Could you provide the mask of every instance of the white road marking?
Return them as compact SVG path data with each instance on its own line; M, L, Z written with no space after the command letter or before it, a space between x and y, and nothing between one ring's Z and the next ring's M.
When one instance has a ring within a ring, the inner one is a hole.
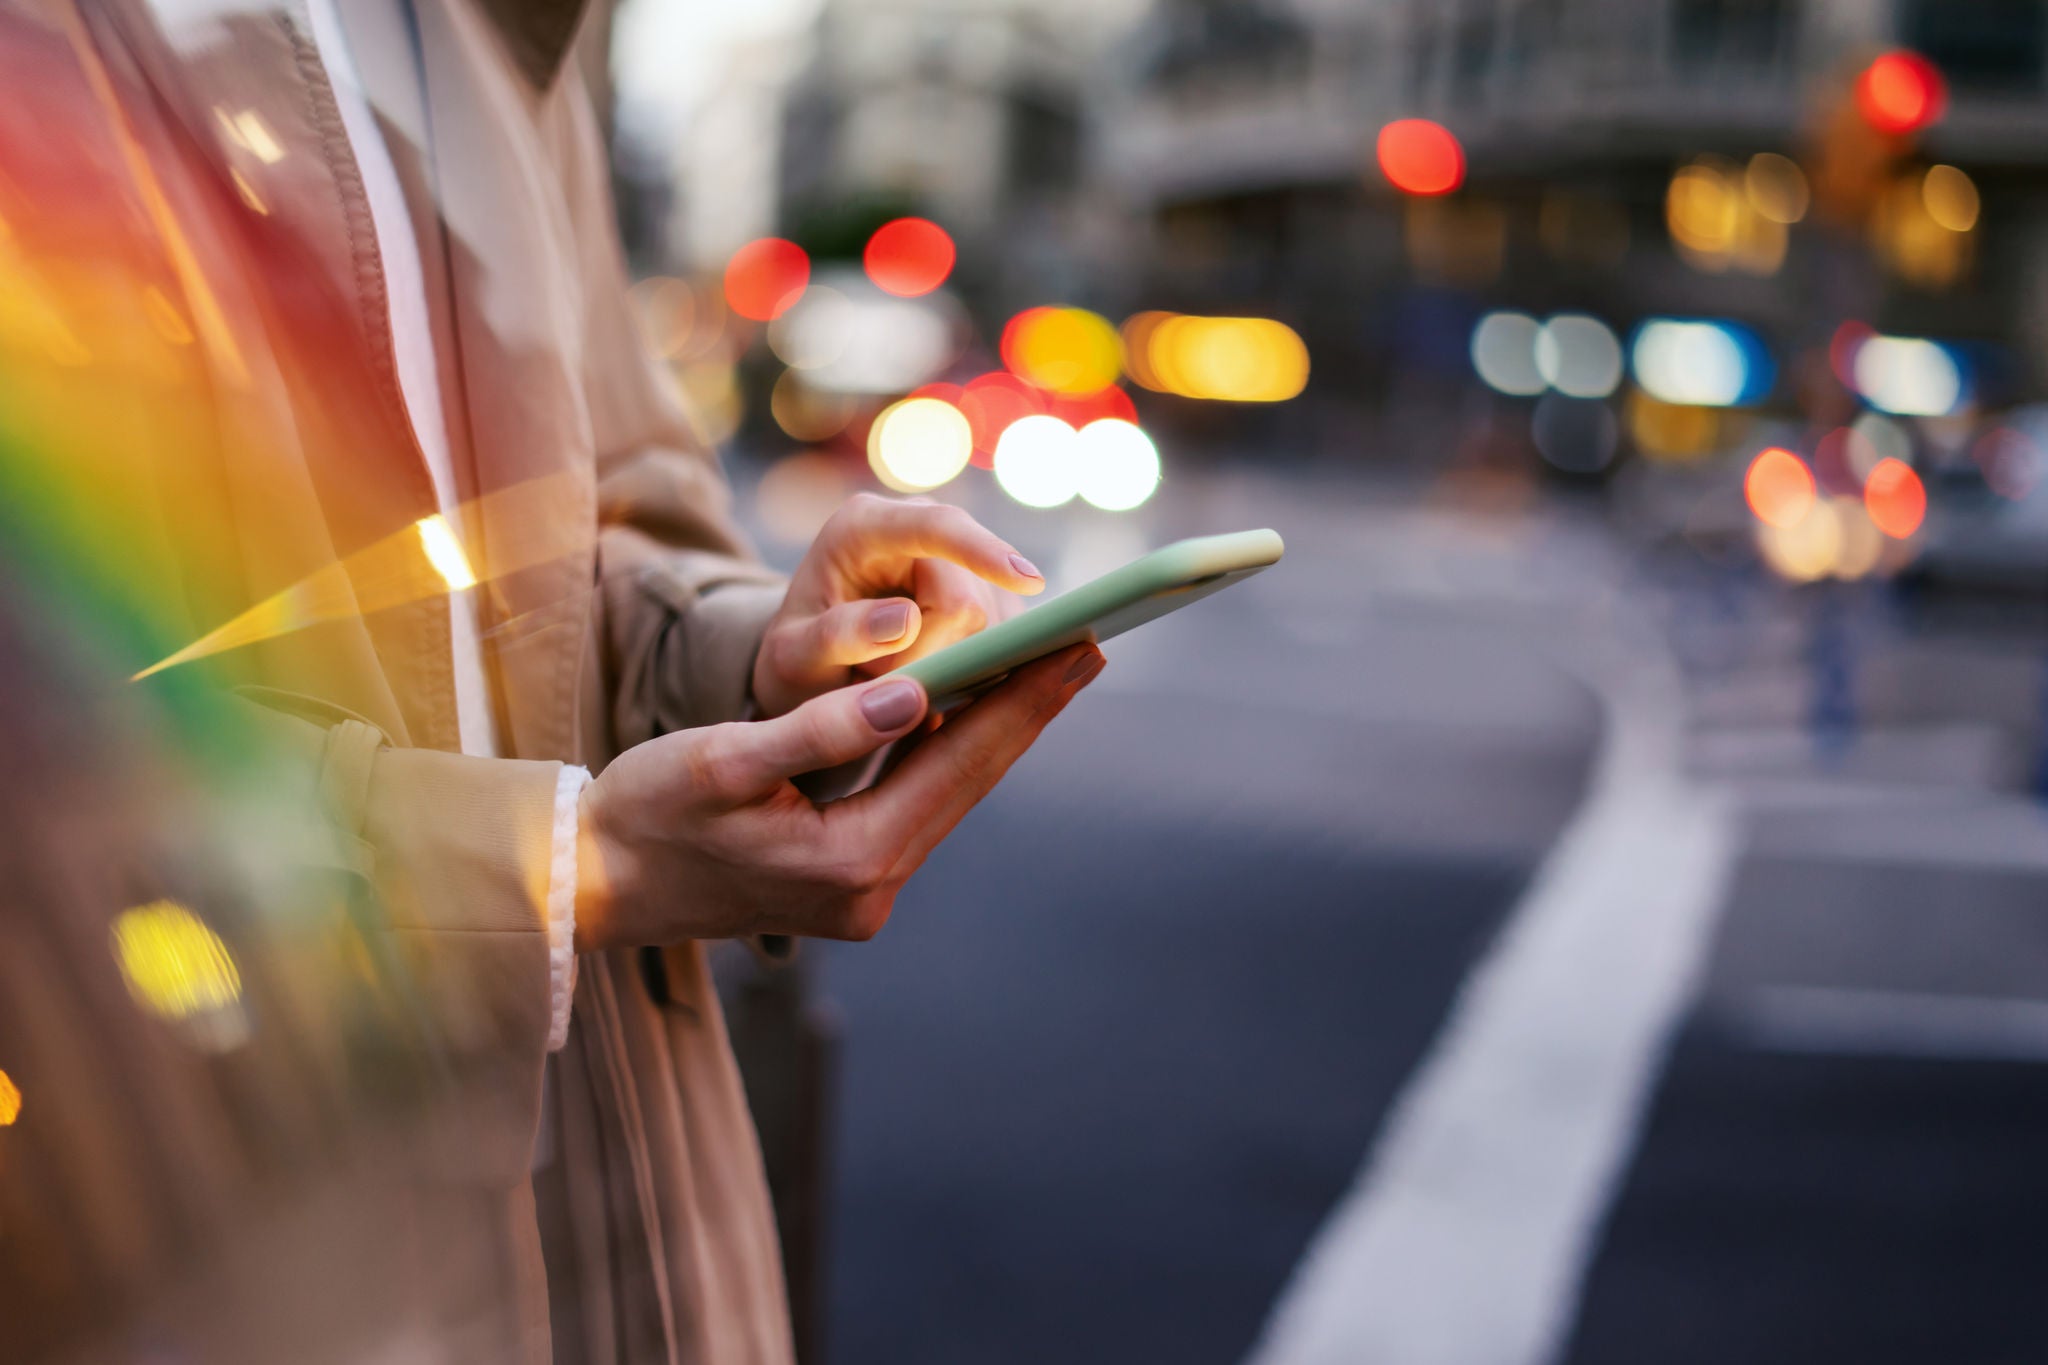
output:
M1669 664L1644 664L1655 649L1646 643L1633 657L1610 657L1587 675L1601 680L1608 725L1589 797L1535 877L1488 957L1467 980L1439 1037L1398 1100L1357 1181L1330 1216L1271 1314L1251 1365L1534 1365L1554 1357L1573 1315L1594 1232L1604 1217L1674 1027L1690 1001L1739 845L1734 816L1718 795L1689 785L1678 775L1677 679Z

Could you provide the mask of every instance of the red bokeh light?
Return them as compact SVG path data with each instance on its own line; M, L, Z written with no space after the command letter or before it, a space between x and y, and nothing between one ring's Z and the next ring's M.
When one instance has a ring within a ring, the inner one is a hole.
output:
M1866 323L1853 319L1842 322L1833 333L1829 345L1829 359L1830 367L1838 381L1846 388L1855 390L1854 366L1857 353L1865 342L1875 335L1875 329Z
M770 321L784 313L801 297L809 281L810 265L808 255L797 244L776 237L753 240L734 253L726 269L724 283L727 302L734 313L755 321Z
M1055 394L1050 397L1050 412L1078 430L1095 420L1118 419L1136 424L1138 415L1129 394L1120 387L1112 385L1095 393L1073 396Z
M990 372L970 381L962 391L957 405L969 421L974 441L973 464L984 469L991 468L995 446L1002 433L1010 424L1024 417L1048 411L1047 399L1043 393L1015 376L1004 372Z
M1816 483L1806 464L1790 451L1774 447L1761 451L1751 463L1744 480L1745 498L1752 512L1767 525L1783 529L1796 526L1816 503Z
M1924 129L1939 120L1946 108L1947 83L1935 65L1919 54L1900 49L1877 57L1860 75L1855 85L1855 99L1860 116L1876 131L1890 135L1904 135Z
M1423 196L1444 195L1458 188L1465 176L1465 157L1460 143L1444 126L1425 119L1401 119L1383 126L1377 140L1377 161L1384 176L1394 187L1406 193Z
M864 251L864 266L871 280L885 292L902 297L915 297L935 291L949 277L956 260L956 247L950 236L938 225L922 218L900 218L883 225L870 238Z
M1866 509L1873 523L1888 536L1905 540L1918 529L1924 520L1927 502L1925 489L1921 479L1911 467L1894 458L1885 458L1875 466L1865 483L1864 496Z
M962 386L940 381L926 384L910 392L905 398L935 398L957 407L960 403L963 392Z

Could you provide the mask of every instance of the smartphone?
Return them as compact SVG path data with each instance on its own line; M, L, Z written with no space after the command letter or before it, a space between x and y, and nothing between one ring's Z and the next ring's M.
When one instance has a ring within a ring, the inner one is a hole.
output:
M1082 641L1101 642L1210 596L1279 562L1285 549L1281 536L1269 528L1188 539L1171 544L934 653L901 666L889 675L913 678L924 686L934 711L956 706L995 684L1026 663Z

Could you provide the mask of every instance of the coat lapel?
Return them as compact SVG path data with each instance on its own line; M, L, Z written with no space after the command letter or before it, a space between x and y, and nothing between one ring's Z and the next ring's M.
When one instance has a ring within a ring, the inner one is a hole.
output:
M332 553L357 574L357 551L392 540L437 506L398 384L380 259L361 178L301 0L119 0L82 9L99 28L100 45L131 63L161 131L151 159L183 178L195 223L204 189L231 211L200 227L215 236L206 266L247 298L237 329L249 373L237 375L215 365L215 381L247 419L222 432L236 459L260 484L262 464L301 459L329 531ZM438 596L362 618L385 677L376 689L395 698L394 739L428 747L457 748L447 610ZM317 643L287 635L270 652L294 664L289 686L321 685ZM362 562L360 573L390 578L389 555ZM259 599L285 584L257 579L250 590ZM245 513L249 537L264 538L270 529Z
M578 737L574 722L581 663L594 610L595 498L591 424L582 384L584 304L576 277L563 263L575 259L567 213L552 168L539 160L532 135L537 103L548 98L503 57L502 36L469 5L417 4L419 55L424 65L426 140L441 234L422 251L440 247L460 389L445 399L460 408L469 443L455 452L473 491L466 528L477 543L487 584L485 648L501 685L506 742L520 756L541 758L573 755Z

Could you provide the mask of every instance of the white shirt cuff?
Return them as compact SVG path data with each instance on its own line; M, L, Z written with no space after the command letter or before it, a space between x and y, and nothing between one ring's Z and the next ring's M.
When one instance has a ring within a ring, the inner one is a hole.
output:
M577 972L574 944L580 795L592 778L587 768L565 764L558 775L553 826L553 844L546 909L550 968L550 1022L546 1049L551 1053L564 1047L570 1022Z

